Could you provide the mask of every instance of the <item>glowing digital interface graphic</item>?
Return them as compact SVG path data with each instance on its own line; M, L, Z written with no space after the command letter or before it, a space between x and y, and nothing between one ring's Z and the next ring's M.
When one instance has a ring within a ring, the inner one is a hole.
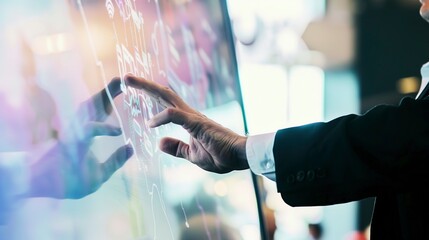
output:
M109 53L115 56L117 76L123 76L128 72L160 83L173 89L189 104L238 132L245 133L241 112L240 97L233 50L225 15L225 3L210 1L144 0L140 1L126 0L107 0L102 4L97 1L83 1L77 0L72 2L80 17L87 36L94 63L105 85L109 82L112 76L106 74L106 62L112 59L103 59L103 49L100 49L93 30L101 22L111 35L105 35L114 46ZM224 176L206 173L184 162L167 156L159 151L157 145L161 137L165 135L188 138L179 129L169 125L159 128L151 129L147 127L147 121L164 108L160 104L140 91L127 87L121 78L123 94L114 100L114 111L124 132L123 137L125 142L134 145L138 170L133 177L125 175L122 180L131 199L132 223L135 227L134 237L146 239L186 239L186 232L198 233L202 234L201 239L223 239L227 236L243 237L253 235L254 239L259 239L257 208L250 172L235 173ZM137 201L146 201L145 205Z
M0 140L0 156L24 156L28 153L43 154L68 130L77 135L84 134L83 128L76 130L71 127L78 107L106 87L112 79L130 73L152 80L172 89L190 105L221 124L241 134L246 133L233 42L225 1L210 0L26 0L0 1L0 72L5 80L0 81L0 100L1 111L0 126L3 136ZM96 136L84 144L87 156L101 165L122 146L130 143L135 154L94 192L77 199L67 199L43 197L26 198L10 203L12 207L6 225L0 225L0 239L92 240L96 239L133 240L180 240L199 239L222 240L236 239L257 240L261 239L259 214L254 182L250 171L241 171L225 174L211 174L184 160L172 157L160 151L158 145L161 138L167 136L189 141L189 135L181 128L172 124L153 129L148 127L147 122L165 107L140 90L127 87L121 78L121 94L112 99L112 93L106 92L114 110L104 123L120 127L123 133L119 136ZM70 161L83 161L72 172L57 172L66 184L69 176L96 176L78 154L70 154ZM23 177L21 190L25 191L25 180L31 177L29 172L16 168L13 176ZM93 111L78 116L87 122ZM34 166L44 165L43 159Z

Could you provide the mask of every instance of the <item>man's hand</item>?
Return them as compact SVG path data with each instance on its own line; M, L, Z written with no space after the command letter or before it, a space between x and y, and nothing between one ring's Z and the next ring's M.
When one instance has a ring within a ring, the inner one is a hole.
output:
M161 112L153 117L149 123L149 127L157 127L171 122L180 125L189 132L190 136L189 144L173 138L163 138L160 143L160 149L169 154L177 157L184 158L197 165L201 168L208 171L219 173L226 173L235 170L240 170L249 168L247 160L245 147L246 143L246 137L241 136L230 130L209 119L204 115L188 106L175 92L170 89L152 81L130 75L126 75L125 79L127 84L132 87L142 90L166 108Z
M112 95L112 99L121 93L120 79L113 79L108 86L108 90L104 89L100 92L81 104L71 125L67 130L62 132L58 141L41 159L31 166L30 173L30 186L29 197L76 198L81 198L96 191L105 182L110 178L112 174L124 164L133 154L133 150L131 146L123 146L118 149L106 160L100 162L90 150L91 143L95 137L102 136L119 136L122 132L120 128L104 123L106 119L112 111L112 106L108 96L108 92Z

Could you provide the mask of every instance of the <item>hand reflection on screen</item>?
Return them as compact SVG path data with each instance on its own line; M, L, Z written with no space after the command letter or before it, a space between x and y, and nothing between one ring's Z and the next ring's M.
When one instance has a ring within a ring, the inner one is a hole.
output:
M102 136L120 136L122 132L120 128L104 122L112 111L112 106L108 96L108 91L114 97L118 96L121 92L119 79L113 79L106 88L81 104L72 122L71 127L60 133L58 141L44 156L30 167L30 189L27 197L38 197L69 198L74 199L81 198L98 190L104 182L108 180L114 172L122 166L133 154L132 146L126 145L119 148L104 161L100 161L90 150L91 144L95 137Z

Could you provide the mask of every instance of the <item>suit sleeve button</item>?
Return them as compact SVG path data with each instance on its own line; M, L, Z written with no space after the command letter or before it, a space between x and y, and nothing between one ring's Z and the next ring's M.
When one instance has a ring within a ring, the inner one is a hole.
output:
M310 170L308 171L307 172L307 181L313 181L315 177L315 173L314 170Z
M305 178L305 172L303 171L299 171L297 174L296 179L298 182L302 182Z
M326 176L326 171L324 169L320 168L319 167L316 171L316 177L321 178L327 177Z

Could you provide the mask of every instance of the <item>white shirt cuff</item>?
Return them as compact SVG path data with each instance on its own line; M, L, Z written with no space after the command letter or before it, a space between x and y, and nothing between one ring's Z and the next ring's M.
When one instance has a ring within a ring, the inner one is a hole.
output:
M247 138L246 147L246 153L249 166L252 172L258 175L264 175L270 179L275 181L275 163L273 151L274 141L276 132L258 135L250 136Z

